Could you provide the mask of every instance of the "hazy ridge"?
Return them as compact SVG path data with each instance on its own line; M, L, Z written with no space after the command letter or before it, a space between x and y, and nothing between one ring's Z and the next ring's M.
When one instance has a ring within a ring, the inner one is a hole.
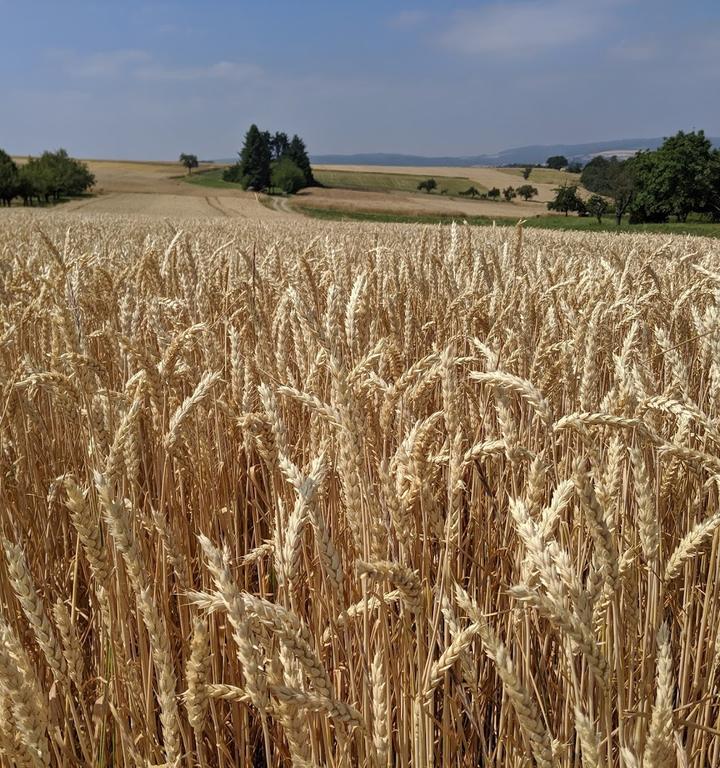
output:
M499 166L517 163L526 163L530 164L543 163L550 155L564 155L569 159L584 162L599 154L615 152L622 156L644 149L656 149L664 142L662 137L641 139L635 138L577 144L531 145L509 149L493 154L481 154L469 156L437 156L433 157L396 153L320 154L311 156L311 161L316 164L323 164L419 166L453 166L462 167L472 165ZM710 138L714 145L720 147L720 138Z

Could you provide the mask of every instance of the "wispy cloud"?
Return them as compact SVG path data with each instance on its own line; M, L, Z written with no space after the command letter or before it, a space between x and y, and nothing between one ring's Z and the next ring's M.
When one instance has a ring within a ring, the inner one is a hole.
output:
M248 64L230 61L222 61L207 66L193 67L168 67L151 65L137 69L135 73L136 77L143 80L186 82L208 80L220 80L240 82L254 81L262 77L264 73L261 68L253 64Z
M149 52L133 49L120 50L82 54L71 51L52 51L51 58L59 62L65 73L72 77L90 79L105 79L122 77L128 80L189 82L194 81L225 81L244 82L258 80L263 74L263 70L255 64L225 60L198 66L174 66L165 64L157 60Z
M417 26L428 19L429 15L426 11L419 10L404 10L390 17L387 21L387 25L394 28L408 28Z
M450 23L441 36L442 46L466 55L487 54L511 54L536 53L542 50L575 44L591 39L605 28L608 18L605 11L618 4L612 0L599 0L592 2L585 0L551 0L540 2L522 0L507 2L495 2L477 10L469 11L459 11L452 15Z
M661 51L660 46L657 41L624 41L613 47L608 50L610 58L625 62L636 63L650 62L658 58Z
M98 78L115 76L125 72L134 67L148 62L151 58L150 54L145 51L134 49L122 49L88 54L79 54L73 51L57 50L50 52L50 57L58 61L68 75L76 77Z

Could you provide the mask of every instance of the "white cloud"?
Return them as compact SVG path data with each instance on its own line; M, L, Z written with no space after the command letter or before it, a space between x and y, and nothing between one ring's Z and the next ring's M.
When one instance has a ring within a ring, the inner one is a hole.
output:
M469 55L486 54L511 54L535 53L541 50L576 44L593 38L606 27L610 16L608 12L618 3L613 0L598 0L591 2L584 0L521 0L517 2L495 2L477 10L469 11L459 11L452 16L449 26L441 36L441 42L443 46L457 52Z

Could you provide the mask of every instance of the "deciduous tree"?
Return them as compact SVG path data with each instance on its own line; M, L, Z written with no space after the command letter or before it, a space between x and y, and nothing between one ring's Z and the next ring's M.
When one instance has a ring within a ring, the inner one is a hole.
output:
M271 185L275 188L280 189L287 194L293 194L306 186L305 177L302 171L288 156L284 156L279 160L273 163L271 174Z
M560 170L568 165L568 160L565 156L561 155L556 155L548 158L546 162L547 167L553 169Z
M518 187L516 191L518 195L527 201L533 197L537 196L538 192L537 188L531 185L527 184Z
M10 156L4 151L0 149L0 203L5 206L9 206L14 198L18 193L18 170L17 166Z
M548 209L562 212L567 216L570 211L579 211L584 209L582 201L577 194L577 185L564 185L555 189L556 195L555 199L547 203Z
M618 227L633 201L636 193L636 172L640 162L635 157L620 162L617 157L607 158L598 155L584 167L581 177L581 182L586 189L599 195L613 198L616 221Z
M602 223L602 217L609 209L609 204L607 200L599 195L594 194L585 202L586 211L597 218L598 223Z
M703 131L685 133L681 131L666 140L656 152L640 152L633 161L635 173L636 193L632 206L634 219L648 221L663 221L673 215L678 222L684 222L691 212L711 212L719 209L720 189L717 184L720 179L720 153L712 148L712 143L705 136Z
M193 168L197 168L199 164L197 156L192 154L181 153L179 158L179 162L187 168L189 174L191 173Z
M419 182L417 186L417 190L423 190L428 193L432 192L437 186L437 181L433 178L429 178L429 179Z

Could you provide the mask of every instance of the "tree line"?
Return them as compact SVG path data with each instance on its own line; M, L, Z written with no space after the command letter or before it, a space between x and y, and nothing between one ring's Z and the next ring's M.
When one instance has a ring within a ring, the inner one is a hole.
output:
M516 188L509 186L501 191L498 187L493 187L486 192L482 192L473 185L466 189L457 193L460 196L465 197L478 198L482 200L489 200L496 201L500 199L501 194L506 201L510 202L514 199L519 196L528 201L539 194L537 188L529 184L525 184ZM418 183L416 187L418 191L424 191L429 194L433 192L438 186L437 181L432 177ZM440 194L444 195L448 193L447 188L440 188Z
M26 206L32 205L36 202L56 202L62 198L76 196L85 192L95 184L95 178L85 163L70 157L64 148L53 152L47 151L38 157L28 159L27 163L19 165L5 151L0 149L0 201L3 206L10 206L15 198L20 198Z
M573 211L581 215L593 214L600 220L606 212L613 211L617 225L627 215L629 223L666 223L673 217L679 222L685 222L692 213L720 223L720 150L714 149L710 141L702 130L686 133L681 131L665 140L657 150L644 150L625 160L599 155L585 165L580 178L583 186L594 195L583 201L577 193L577 186L558 187L555 200L548 203L548 208L566 213Z
M254 123L247 131L238 161L224 172L223 177L225 181L240 183L243 189L253 189L257 191L266 191L276 188L290 195L303 188L315 184L310 162L304 142L299 136L295 135L290 139L284 131L272 134L268 131L261 131Z

